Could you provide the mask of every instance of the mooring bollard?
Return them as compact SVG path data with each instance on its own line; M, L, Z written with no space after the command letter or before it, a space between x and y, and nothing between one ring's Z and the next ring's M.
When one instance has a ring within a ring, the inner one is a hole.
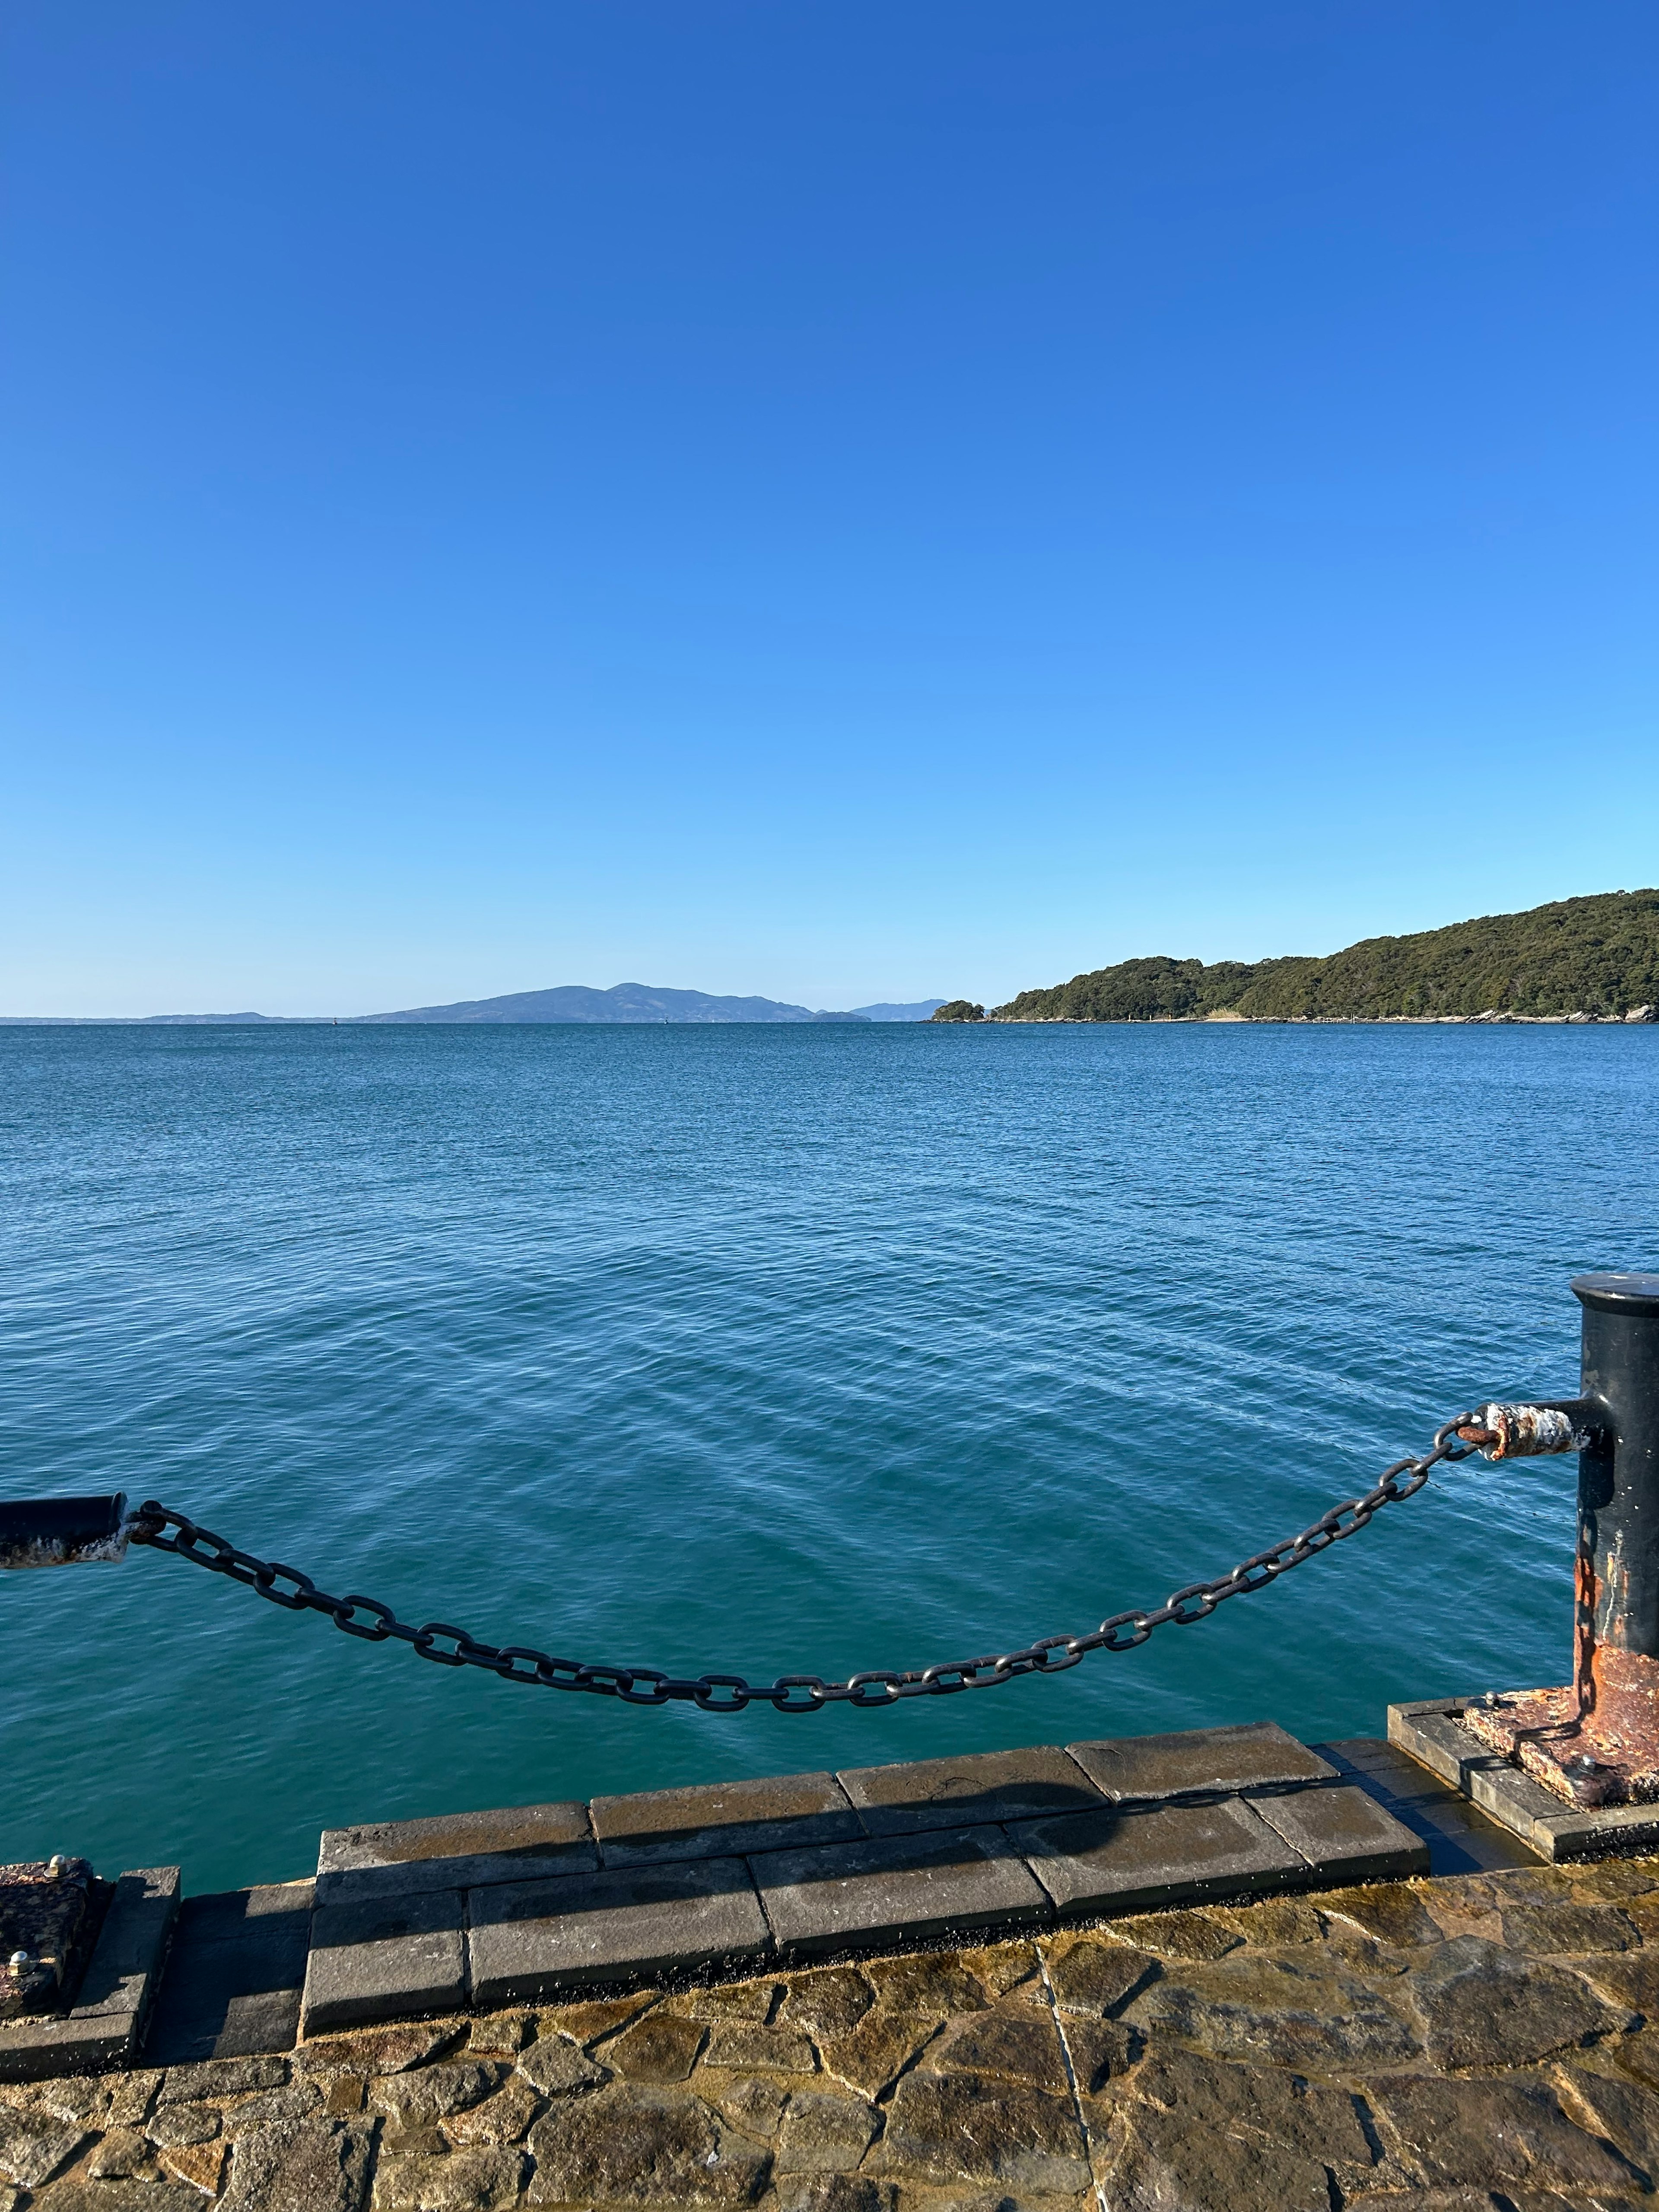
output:
M95 1561L118 1561L125 1557L129 1536L126 1497L119 1492L112 1496L37 1499L0 1503L0 1570L26 1569Z
M1496 1434L1495 1458L1570 1448L1554 1437L1533 1441L1498 1417L1548 1412L1563 1419L1580 1451L1572 1682L1557 1689L1490 1696L1465 1711L1464 1723L1483 1741L1504 1751L1551 1790L1586 1808L1659 1800L1659 1273L1602 1273L1577 1277L1571 1285L1583 1308L1580 1399L1549 1408L1484 1408L1488 1436Z

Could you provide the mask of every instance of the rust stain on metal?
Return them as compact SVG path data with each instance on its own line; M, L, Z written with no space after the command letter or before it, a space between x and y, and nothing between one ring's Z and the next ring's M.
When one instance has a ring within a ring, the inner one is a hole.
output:
M86 1860L58 1856L49 1862L0 1865L0 2021L60 2008L71 1996L97 1924L107 1885L99 1884Z
M1493 1401L1477 1408L1474 1420L1457 1429L1460 1440L1474 1444L1490 1460L1559 1454L1583 1449L1586 1440L1569 1413L1559 1407Z

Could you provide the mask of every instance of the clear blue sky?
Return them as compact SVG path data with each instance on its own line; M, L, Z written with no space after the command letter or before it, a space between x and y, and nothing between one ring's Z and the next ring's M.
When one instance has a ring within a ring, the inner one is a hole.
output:
M1138 951L1256 957L1659 879L1656 483L1658 18L1650 0L13 0L3 25L3 1012L362 1011L567 982L635 980L838 1005L939 992L994 998Z

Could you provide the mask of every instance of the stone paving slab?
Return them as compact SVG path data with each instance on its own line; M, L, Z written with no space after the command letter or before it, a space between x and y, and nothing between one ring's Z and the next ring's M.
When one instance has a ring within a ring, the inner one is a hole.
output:
M757 1856L751 1863L765 1911L783 1956L795 1959L836 1953L854 1947L899 1946L945 1933L1032 1923L1048 1917L1048 1900L1000 1828L980 1826Z
M628 1983L653 1976L681 1974L760 1958L771 1949L769 1932L744 1860L730 1857L493 1887L470 1893L470 1977L473 2003L482 2007L542 2000L562 1990Z
M590 1807L593 1829L606 1868L628 1868L677 1860L714 1857L854 1839L865 1832L836 1777L825 1771L597 1798Z
M1659 1842L1659 1806L1650 1804L1578 1809L1558 1797L1460 1726L1459 1716L1473 1701L1472 1698L1417 1701L1389 1707L1389 1740L1453 1785L1488 1817L1510 1830L1540 1859L1565 1861L1613 1850L1652 1850Z
M1392 1744L1364 1737L1312 1747L1370 1794L1426 1845L1431 1874L1453 1875L1537 1863L1537 1856L1513 1832L1489 1819L1451 1786Z
M66 2014L37 2015L0 2025L0 2081L20 2081L122 2062L137 2048L157 1989L179 1906L179 1875L176 1867L129 1871L118 1878L75 2002Z
M0 2206L15 2212L1650 2212L1659 2177L1659 1858L1492 1869L1120 1917L1101 1927L1039 1928L998 1941L823 1966L766 1960L754 1976L707 1987L660 1985L310 2038L292 2053L0 2087Z
M597 1869L599 1862L586 1805L577 1801L324 1831L318 1864L318 1902L466 1887L494 1880L517 1880Z
M1254 1812L1317 1871L1322 1882L1362 1883L1429 1873L1430 1856L1426 1844L1359 1787L1335 1785L1280 1796L1261 1796L1249 1801Z
M302 1989L307 1968L314 1884L307 1881L185 1899L181 1905L168 1963L144 2045L151 2063L166 2065L289 2049L297 2039Z
M458 1890L444 1890L317 1905L313 1915L309 1952L301 1999L301 2022L304 2035L465 2005L468 2000L463 1897Z
M1070 1744L1066 1749L1112 1802L1155 1802L1199 1793L1239 1790L1332 1780L1336 1771L1273 1723L1257 1723L1217 1729Z
M1073 1916L1122 1911L1291 1886L1310 1874L1306 1860L1243 1801L1233 1797L1208 1803L1107 1810L1030 1825L1013 1832L1033 1870L1058 1909Z
M1032 1747L843 1771L837 1777L870 1836L876 1837L1041 1817L1100 1808L1103 1796L1071 1757L1057 1747Z

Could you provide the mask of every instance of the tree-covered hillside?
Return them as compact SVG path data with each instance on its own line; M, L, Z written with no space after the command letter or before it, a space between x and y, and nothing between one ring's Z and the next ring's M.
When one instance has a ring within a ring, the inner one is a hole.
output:
M1370 1019L1507 1012L1534 1016L1577 1012L1618 1017L1638 1006L1659 1005L1659 889L1573 898L1514 915L1486 916L1431 932L1365 940L1326 957L1286 957L1250 963L1145 957L1078 975L1066 983L1024 992L988 1016L999 1021L1113 1021L1201 1018L1227 1011L1252 1019Z

